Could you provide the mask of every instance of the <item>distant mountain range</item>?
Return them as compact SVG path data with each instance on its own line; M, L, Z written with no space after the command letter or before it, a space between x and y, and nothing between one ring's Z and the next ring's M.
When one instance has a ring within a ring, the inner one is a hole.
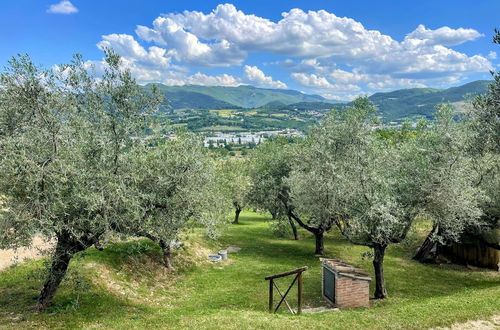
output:
M317 102L328 101L319 95L309 95L294 90L272 89L266 89L245 85L234 87L212 86L187 85L181 86L168 86L160 84L155 84L163 92L171 107L175 109L185 108L202 109L244 108L258 108L267 105L287 105L300 102Z
M234 87L187 85L183 86L168 86L160 84L155 84L164 93L166 101L164 108L177 109L243 109L265 108L277 112L290 110L299 111L331 109L335 106L347 106L348 102L341 103L323 98L322 96L305 94L296 90L266 89L245 85ZM486 80L479 80L459 86L446 89L420 88L404 89L388 92L372 94L369 98L377 107L380 114L385 121L392 121L423 116L429 118L433 116L436 105L442 102L449 102L454 104L459 112L463 106L463 102L467 95L475 95L487 92L487 85L491 82ZM148 83L147 88L152 86Z
M447 89L419 88L397 90L392 92L372 94L369 98L377 107L379 112L383 119L390 121L419 116L424 116L428 118L432 118L434 114L436 105L440 103L447 102L452 103L458 112L463 109L467 96L473 96L479 94L485 93L490 82L486 80L479 80L456 87L452 87Z

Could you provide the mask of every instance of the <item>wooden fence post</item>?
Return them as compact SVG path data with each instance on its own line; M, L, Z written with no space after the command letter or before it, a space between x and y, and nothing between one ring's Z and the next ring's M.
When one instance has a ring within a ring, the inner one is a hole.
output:
M272 312L273 306L273 279L270 279L269 284L269 312Z
M297 314L301 314L302 310L302 272L298 274L298 301Z

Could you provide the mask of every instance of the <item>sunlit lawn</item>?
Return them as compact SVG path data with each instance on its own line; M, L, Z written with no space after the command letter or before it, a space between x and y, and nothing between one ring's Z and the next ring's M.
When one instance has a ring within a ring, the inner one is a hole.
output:
M472 319L483 319L500 313L500 277L497 271L471 270L461 266L445 265L423 265L409 259L416 246L406 244L389 248L385 265L386 279L390 297L384 301L372 301L372 308L314 314L290 315L284 308L276 316L267 312L267 284L265 276L306 265L310 269L304 273L304 304L312 307L325 305L320 296L320 262L313 254L315 241L307 232L301 232L301 241L273 237L269 225L269 219L256 213L246 212L241 216L239 225L231 225L217 243L207 241L198 253L193 247L193 241L187 253L191 257L177 258L178 273L168 274L159 263L159 248L147 241L136 241L111 245L103 251L92 250L71 263L71 272L58 293L53 307L42 313L33 312L32 307L43 282L43 261L30 262L0 273L0 327L11 328L44 327L67 328L75 327L88 328L96 327L113 328L209 328L218 329L275 328L282 329L305 328L317 329L404 328L423 328L448 325ZM325 240L327 256L341 259L354 264L372 273L371 260L362 260L361 255L368 248L351 245L333 232ZM230 255L229 262L214 264L200 262L209 248L214 252L229 245L241 247L241 252ZM281 279L280 286L285 287L292 278ZM291 291L290 303L294 306L296 291ZM198 260L194 266L187 267L187 260ZM200 234L192 234L190 239L199 238Z

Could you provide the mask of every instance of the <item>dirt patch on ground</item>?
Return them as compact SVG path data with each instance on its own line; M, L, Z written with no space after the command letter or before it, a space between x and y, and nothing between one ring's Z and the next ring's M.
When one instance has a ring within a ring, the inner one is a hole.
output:
M500 329L500 315L496 315L487 320L474 320L463 323L454 323L451 327L439 328L434 328L437 330L492 330L496 330Z
M204 245L197 242L186 242L183 249L181 249L175 252L172 261L175 268L181 268L185 269L194 266L199 266L210 263L208 256L210 253L214 253L213 251Z
M34 259L39 259L47 255L51 250L54 244L54 241L48 241L44 240L41 236L35 236L32 243L29 247L24 247L16 249L8 249L0 250L0 271L5 269L14 264L23 262L27 260Z

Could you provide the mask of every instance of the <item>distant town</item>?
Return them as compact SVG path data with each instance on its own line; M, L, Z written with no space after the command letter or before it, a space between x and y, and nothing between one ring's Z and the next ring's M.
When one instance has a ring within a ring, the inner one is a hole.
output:
M256 145L260 144L271 137L277 136L294 137L306 137L301 131L294 129L284 129L282 130L250 132L226 133L220 132L216 132L204 138L204 143L205 147L223 147L227 145Z

